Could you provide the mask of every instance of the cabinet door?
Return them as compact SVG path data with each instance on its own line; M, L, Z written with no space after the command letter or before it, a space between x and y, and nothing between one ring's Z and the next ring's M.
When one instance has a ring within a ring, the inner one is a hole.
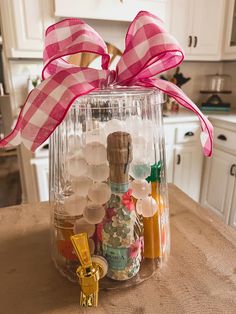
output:
M191 55L197 57L198 55L200 60L203 55L205 60L220 59L221 55L221 47L224 22L224 0L193 0L193 13L194 11L193 20L193 28L192 30L193 42L191 50Z
M231 168L233 164L236 164L236 157L227 153L221 151L216 148L213 153L213 157L206 160L206 166L203 183L202 200L202 204L215 212L219 216L228 224L229 216L232 200L235 178L235 176L231 174Z
M1 2L1 6L3 25L3 34L4 42L6 46L7 56L15 58L42 58L44 42L44 33L47 27L54 22L52 18L52 0L4 0Z
M234 187L234 192L232 202L230 216L230 222L229 222L231 226L234 226L232 227L236 228L236 181Z
M192 24L193 4L192 0L171 0L170 25L170 33L176 38L187 55L190 53L191 49L190 47L192 42Z
M31 159L31 163L33 166L34 164L36 169L37 183L37 187L38 191L39 201L48 201L49 199L49 161L48 157L46 158L35 158Z
M168 13L167 11L168 1L170 0L123 0L125 1L117 0L88 0L84 1L72 0L55 0L55 16L72 17L76 17L92 19L112 20L117 21L132 21L137 13L142 10L149 11L157 15L166 22Z
M174 163L174 184L178 186L182 190L196 201L199 201L201 181L202 167L203 156L201 149L199 145L193 145L189 146L181 146L176 148L175 152Z
M226 11L225 24L226 22L225 29L224 43L223 54L223 59L236 59L236 1L234 0L228 0L227 3Z

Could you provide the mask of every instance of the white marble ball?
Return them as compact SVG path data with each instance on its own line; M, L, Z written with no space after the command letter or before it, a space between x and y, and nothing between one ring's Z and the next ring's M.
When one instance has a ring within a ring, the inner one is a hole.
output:
M145 180L144 179L140 180L136 179L137 180L133 180L130 184L130 187L132 191L132 196L137 199L143 199L147 197L151 192L151 187L150 183L149 183Z
M79 135L69 135L68 140L68 148L69 152L73 153L74 152L78 151L81 147L81 140Z
M68 159L68 173L73 176L76 177L83 176L87 171L87 164L85 159L80 155L74 155Z
M109 175L109 168L108 164L102 164L100 165L88 165L88 176L94 181L99 182L106 181Z
M108 135L112 133L120 131L124 131L125 126L123 121L117 119L113 119L111 120L107 122L106 121L105 129L104 129L106 133L106 135Z
M91 142L87 144L86 144L84 148L84 153L85 159L88 164L97 165L103 164L107 162L107 153L105 145L102 144L98 142Z
M77 219L75 222L73 230L74 234L85 233L87 233L88 237L92 237L95 231L95 226L94 224L90 224L84 219L86 218L80 218L82 219Z
M134 160L131 164L130 166L129 173L132 178L137 179L146 179L149 175L150 177L151 171L151 167L149 163L142 161L136 161Z
M74 177L72 180L72 187L74 192L78 195L83 196L87 196L88 192L88 191L90 187L93 183L92 179L86 176L81 176L77 177Z
M88 196L91 201L95 204L99 204L101 205L107 203L111 196L111 190L109 186L105 183L94 183L90 188L88 192Z
M139 202L141 204L138 204L139 210L140 211L142 212L143 217L151 217L157 212L158 208L157 202L156 201L153 197L149 196L141 200L138 200L137 203Z
M89 204L88 204L84 210L83 215L86 221L91 224L96 224L101 223L105 215L105 210L103 206L101 205L91 203Z
M74 216L75 215L82 215L83 211L87 204L87 200L84 196L80 196L75 194L70 195L72 196L67 197L64 201L64 208L66 212L70 215Z

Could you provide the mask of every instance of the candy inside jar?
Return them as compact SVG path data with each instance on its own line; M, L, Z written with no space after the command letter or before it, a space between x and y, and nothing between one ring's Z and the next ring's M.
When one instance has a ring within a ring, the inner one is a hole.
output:
M71 281L76 281L76 270L79 264L69 237L82 233L87 233L89 249L93 260L105 261L106 273L100 283L101 288L120 288L136 284L150 277L158 269L169 253L170 240L169 233L169 218L167 192L165 178L165 155L163 141L162 108L163 96L160 92L149 89L116 87L101 90L79 98L69 110L65 119L53 134L50 140L50 200L53 209L52 238L52 256L58 270Z

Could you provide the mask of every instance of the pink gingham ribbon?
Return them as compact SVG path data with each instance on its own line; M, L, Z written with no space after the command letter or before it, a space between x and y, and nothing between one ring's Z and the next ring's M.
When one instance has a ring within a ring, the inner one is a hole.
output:
M180 104L197 114L200 121L202 130L201 139L205 156L212 156L212 140L213 128L211 124L194 103L175 85L170 82L159 79L154 76L179 65L184 60L184 52L177 42L163 27L162 21L154 15L141 10L130 25L125 40L125 50L117 65L116 70L109 70L108 66L110 58L107 52L106 44L96 31L79 19L67 19L59 22L49 27L46 32L44 55L44 68L42 74L44 81L30 93L21 111L14 129L9 135L0 142L0 146L10 146L22 143L29 149L33 151L43 143L63 120L70 107L77 98L105 85L140 86L157 88L173 98ZM101 69L86 68L75 66L66 62L63 57L80 52L90 52L101 56Z

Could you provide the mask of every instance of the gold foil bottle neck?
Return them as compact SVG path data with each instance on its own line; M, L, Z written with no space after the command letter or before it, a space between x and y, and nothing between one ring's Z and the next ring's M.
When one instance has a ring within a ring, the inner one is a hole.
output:
M75 251L81 264L81 266L87 268L92 267L92 262L89 247L88 242L88 238L86 233L81 233L70 237Z
M98 265L92 263L91 256L88 243L88 238L86 233L82 233L72 236L71 237L71 241L73 245L75 251L79 259L81 264L78 268L76 273L79 279L80 287L81 285L80 305L86 307L96 307L98 303L98 294L99 288L100 270Z

